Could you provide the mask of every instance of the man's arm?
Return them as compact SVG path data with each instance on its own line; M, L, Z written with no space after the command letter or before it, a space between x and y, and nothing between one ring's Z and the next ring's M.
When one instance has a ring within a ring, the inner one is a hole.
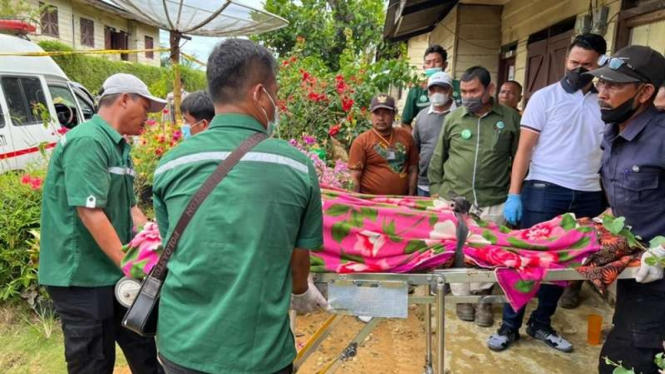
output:
M353 191L356 192L360 192L360 184L362 176L362 170L350 170L351 177L354 183L353 187Z
M512 168L511 181L509 192L511 194L520 194L521 192L523 183L530 163L533 150L537 143L539 137L539 133L534 131L525 129L524 128L520 130L519 143Z
M412 130L411 124L417 112L417 108L415 108L416 92L416 88L411 88L408 92L404 108L402 112L401 122L401 126L406 129L410 131Z
M293 294L304 294L308 289L308 279L310 267L310 255L308 250L304 249L296 248L293 252L291 260L291 265Z
M416 190L417 188L418 174L418 165L413 165L409 166L409 195L412 196L418 195Z
M135 226L136 230L138 230L144 226L147 223L148 219L137 205L134 205L131 209L131 213L134 226Z
M86 228L91 234L104 253L119 267L124 256L122 249L122 244L114 228L101 208L93 208L77 207L78 214L82 222Z
M430 186L430 193L431 197L437 198L443 180L444 174L443 168L444 164L447 159L447 134L452 125L448 115L444 121L443 129L440 134L438 142L429 164L428 169L428 178Z

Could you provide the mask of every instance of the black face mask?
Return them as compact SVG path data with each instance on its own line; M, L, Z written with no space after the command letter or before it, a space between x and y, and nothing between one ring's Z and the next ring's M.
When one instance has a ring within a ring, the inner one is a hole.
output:
M578 67L578 68L571 70L566 71L565 77L568 82L576 91L581 89L585 87L593 80L593 76L589 75L585 75L583 74L589 71L589 70L582 67Z
M638 94L642 91L640 90L631 98L627 100L623 103L617 107L613 109L601 109L601 118L606 124L615 123L619 124L623 123L633 116L633 115L637 110L639 106L634 106L634 101Z

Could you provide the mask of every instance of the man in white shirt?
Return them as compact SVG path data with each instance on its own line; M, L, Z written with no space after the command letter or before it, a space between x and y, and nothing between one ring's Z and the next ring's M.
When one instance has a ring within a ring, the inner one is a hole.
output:
M571 211L579 217L595 217L604 211L605 205L600 183L600 169L602 152L600 146L605 125L602 121L597 92L593 86L592 77L583 73L599 67L599 61L606 51L606 43L602 36L594 34L584 34L576 37L569 48L566 64L566 73L563 79L534 93L527 105L521 121L521 131L518 149L513 165L509 195L504 208L504 216L509 223L515 224L520 221L524 229ZM555 312L564 289L560 286L543 284L538 293L539 304L527 323L527 334L562 352L572 352L573 348L569 342L557 334L551 325L551 317ZM518 339L526 308L516 311L506 304L503 313L503 322L498 332L489 338L488 345L491 350L502 351Z

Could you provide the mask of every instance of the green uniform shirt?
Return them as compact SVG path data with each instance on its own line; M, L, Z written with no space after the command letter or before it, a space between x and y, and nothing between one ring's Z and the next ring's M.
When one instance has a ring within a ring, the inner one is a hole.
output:
M409 90L402 113L401 122L410 125L420 111L430 106L430 103L427 89L421 85L417 85ZM459 92L460 88L459 89L460 84L458 80L453 80L453 89L451 95L451 99L454 100L457 106L461 106L461 97Z
M133 188L134 171L130 155L130 147L121 135L96 114L92 119L78 126L64 135L52 154L43 191L40 250L39 282L44 285L94 287L114 285L122 276L122 272L108 257L97 244L80 219L76 207L102 208L123 244L131 241L132 229L131 207L136 204Z
M317 174L309 158L282 140L270 138L259 144L244 157L199 208L180 240L178 247L168 264L168 273L161 295L157 340L160 353L176 364L199 371L218 374L263 374L275 372L287 366L294 360L296 352L288 318L292 282L290 261L295 247L313 250L322 246L322 206ZM154 205L161 236L165 242L169 238L187 203L222 160L246 139L265 128L252 117L235 114L223 114L215 117L207 130L190 138L165 155L154 175Z
M428 169L428 176L430 183L430 192L446 199L452 194L463 196L473 204L474 202L480 207L497 205L505 201L508 193L512 162L518 147L520 127L520 116L516 111L495 102L490 112L480 118L470 112L464 107L457 108L445 118L442 131Z

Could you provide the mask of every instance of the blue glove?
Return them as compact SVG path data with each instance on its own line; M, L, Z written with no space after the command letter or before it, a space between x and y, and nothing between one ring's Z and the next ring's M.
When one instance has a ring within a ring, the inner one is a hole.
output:
M515 225L521 220L522 216L522 209L521 194L509 194L506 202L504 208L504 217L508 223Z

